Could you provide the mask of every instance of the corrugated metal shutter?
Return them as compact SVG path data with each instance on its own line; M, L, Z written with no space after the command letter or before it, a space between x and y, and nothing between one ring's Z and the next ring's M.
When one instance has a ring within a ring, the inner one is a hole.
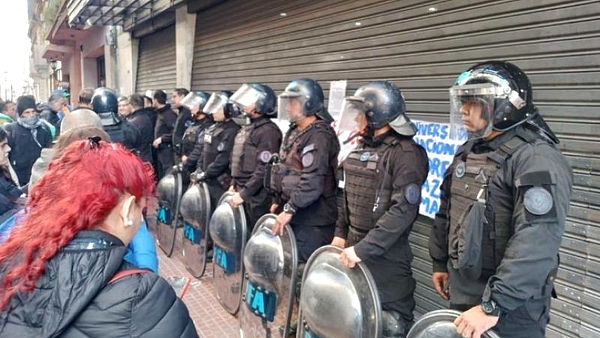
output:
M524 1L491 1L473 0L451 1L293 1L285 0L263 1L232 0L198 15L192 88L204 90L237 89L241 83L254 81L269 84L279 93L291 79L307 76L317 79L328 89L327 81L347 79L349 92L369 80L384 79L393 81L405 92L410 117L439 122L448 122L448 89L460 72L479 61L501 59L512 61L528 73L534 86L534 101L561 140L560 147L572 163L575 174L575 186L561 253L562 261L556 284L559 298L553 302L552 320L547 337L600 337L600 238L600 25L600 2L552 0ZM431 265L426 244L432 220L420 216L411 237L415 256L413 267L417 281L417 310L422 313L443 306L430 284Z
M170 92L176 87L176 55L175 24L164 29L141 38L139 44L139 54L136 87L136 92L142 93L148 90L153 90L162 89Z

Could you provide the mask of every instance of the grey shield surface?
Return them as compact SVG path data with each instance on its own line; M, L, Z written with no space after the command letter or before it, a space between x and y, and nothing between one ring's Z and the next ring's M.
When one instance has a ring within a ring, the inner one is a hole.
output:
M169 258L174 250L177 226L179 222L179 212L182 193L183 188L182 175L177 169L173 169L170 173L164 176L159 182L157 186L158 204L156 238L160 247Z
M180 211L183 221L183 241L182 245L183 251L183 261L187 269L194 277L198 278L202 277L205 271L209 237L208 226L210 219L210 214L211 208L209 191L206 183L201 182L199 183L192 183L182 197Z
M423 315L413 326L405 338L462 338L462 336L457 333L456 328L453 321L460 316L461 312L454 310L436 310ZM499 335L491 330L489 330L481 337L488 338L500 338Z
M247 236L246 234L247 228L244 210L242 204L236 208L231 207L230 202L234 193L230 192L225 192L220 199L218 207L215 210L210 220L210 234L213 241L213 281L217 298L225 310L232 314L236 314L239 308L240 304L243 279L243 253Z
M287 338L289 333L291 320L295 302L295 289L298 263L296 241L291 227L287 224L283 236L272 235L272 228L275 222L276 214L266 214L259 219L254 229L252 237L248 240L244 252L244 266L245 270L242 300L239 317L241 338L263 338L267 337L280 338Z
M300 298L297 337L308 338L376 338L382 337L381 307L379 298L373 277L364 263L359 263L353 268L345 267L340 260L341 248L329 245L317 249L308 260L305 267Z

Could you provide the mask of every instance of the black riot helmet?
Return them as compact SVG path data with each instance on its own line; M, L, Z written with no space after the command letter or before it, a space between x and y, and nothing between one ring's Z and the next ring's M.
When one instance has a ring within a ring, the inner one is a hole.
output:
M488 122L485 130L469 131L470 137L486 137L492 130L505 131L523 123L529 119L534 110L532 99L532 90L530 81L524 72L512 63L501 61L488 61L476 65L462 73L450 89L451 109L451 121L454 127L462 125L461 111L467 103L480 105L481 109L481 117Z
M306 78L301 78L290 82L283 92L278 97L278 115L280 120L285 120L291 122L295 122L302 116L293 116L293 112L298 108L303 116L309 116L314 115L331 123L333 119L324 106L324 94L322 88L318 82L312 79Z
M118 111L118 102L116 94L108 88L101 87L96 89L93 93L92 100L92 107L94 111L98 114L107 113L111 113L116 114Z
M276 116L277 112L276 109L277 99L275 93L269 86L257 83L253 83L249 84L243 84L231 97L231 101L234 103L243 111L250 108L254 105L254 109L257 113L272 117Z
M113 91L109 89L104 87L100 87L95 90L92 97L92 108L99 116L104 127L112 126L121 123L121 121L118 116L118 100L116 95Z
M357 121L364 116L369 127L374 130L389 125L398 133L402 135L409 136L415 135L417 130L415 126L405 114L405 103L404 98L400 90L393 83L386 81L372 81L358 88L353 95L345 98L341 113L339 129L345 131L351 131L357 129Z

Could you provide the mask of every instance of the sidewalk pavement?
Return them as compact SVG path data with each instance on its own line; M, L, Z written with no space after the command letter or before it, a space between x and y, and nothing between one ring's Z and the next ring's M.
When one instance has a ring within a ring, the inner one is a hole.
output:
M237 317L233 316L223 309L215 296L212 274L212 263L208 263L205 274L201 279L197 279L191 276L182 262L182 229L178 229L176 244L174 251L171 257L167 257L161 249L157 245L157 251L159 262L159 273L163 278L172 277L190 277L192 281L190 286L183 299L188 308L199 335L204 338L235 338L239 337L239 323Z

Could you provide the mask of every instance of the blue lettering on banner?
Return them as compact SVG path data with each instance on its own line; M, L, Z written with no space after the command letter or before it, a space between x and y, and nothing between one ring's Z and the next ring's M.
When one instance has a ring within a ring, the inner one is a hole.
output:
M420 213L430 218L434 218L439 209L440 201L440 188L446 171L451 164L455 153L462 144L466 141L467 137L466 131L462 128L456 130L457 136L453 137L450 124L446 123L437 123L413 120L418 130L417 134L413 139L426 150L428 156L429 170L427 179L421 188L421 197Z
M248 281L246 289L245 301L250 310L256 315L261 317L273 323L276 306L277 297L275 293L255 285L252 282Z
M194 244L200 244L200 243L202 236L202 230L194 227L189 224L190 223L184 222L183 229L183 233L184 237Z

